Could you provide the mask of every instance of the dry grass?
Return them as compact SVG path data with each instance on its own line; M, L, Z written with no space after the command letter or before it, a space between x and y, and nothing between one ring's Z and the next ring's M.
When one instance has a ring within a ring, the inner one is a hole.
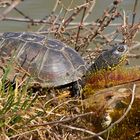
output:
M63 140L67 139L71 140L78 139L93 139L93 137L102 140L106 139L117 140L119 136L121 140L135 138L139 133L139 128L140 126L139 121L140 116L139 111L139 96L137 97L135 103L135 94L139 95L140 90L139 85L132 84L131 86L125 85L116 88L99 91L94 95L92 95L83 100L81 98L69 97L69 91L65 90L65 91L54 90L51 92L48 90L40 87L35 89L29 89L30 85L29 81L25 81L24 86L20 87L17 81L14 89L11 82L7 87L7 76L9 73L9 68L7 68L2 76L0 83L0 140L14 140L18 139L31 140L44 140L50 139ZM132 23L128 23L126 14L119 9L121 2L120 0L114 0L111 6L107 7L101 17L94 21L87 23L86 20L96 5L96 0L86 0L81 4L71 8L71 5L66 8L61 0L57 0L51 13L42 19L33 19L21 11L16 7L19 3L21 4L25 1L15 0L11 1L3 0L0 4L7 5L0 15L0 21L4 20L8 22L12 21L21 22L25 22L30 26L29 27L37 25L38 29L35 33L44 34L56 38L75 48L84 58L88 63L97 56L103 50L105 46L114 44L115 43L124 43L128 45L131 50L127 57L139 58L140 54L131 54L131 51L139 46L140 42L133 40L139 31L140 26L140 22L135 22L137 2L139 1L136 0L132 11L133 14L132 19ZM23 16L23 18L18 18L8 17L8 15L13 9ZM112 121L109 122L109 127L105 128L107 121L103 122L107 117L111 117ZM108 34L106 33L106 29L113 26L116 26L113 31ZM81 14L81 20L77 23L73 21ZM114 21L119 18L121 21L118 25ZM118 103L123 104L124 107L117 108ZM60 8L60 12L56 15L55 15L57 8ZM95 93L93 89L88 91L89 92ZM130 133L125 132L129 127ZM94 49L90 47L95 45ZM138 115L133 118L132 115ZM121 94L119 90L123 91ZM97 94L102 96L96 96ZM124 123L120 123L121 120ZM119 130L121 126L121 132ZM71 0L72 5L73 0Z

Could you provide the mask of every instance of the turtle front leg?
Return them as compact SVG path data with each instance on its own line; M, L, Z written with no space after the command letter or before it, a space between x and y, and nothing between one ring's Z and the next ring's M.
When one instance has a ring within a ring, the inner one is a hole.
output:
M73 82L71 88L70 87L71 94L72 96L76 96L76 97L81 95L82 83L80 80L78 81Z

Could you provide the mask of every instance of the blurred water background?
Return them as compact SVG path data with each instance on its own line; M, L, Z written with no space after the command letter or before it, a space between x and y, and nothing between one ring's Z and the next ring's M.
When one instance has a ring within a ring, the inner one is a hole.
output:
M24 14L34 19L41 19L48 15L49 15L52 10L53 7L56 0L24 0L17 8L21 10ZM37 26L35 26L29 29L28 27L27 29L28 24L23 22L7 21L1 21L0 24L0 32L13 31L37 31L39 27ZM103 14L104 9L109 6L112 2L114 0L96 0L96 5L93 10L91 14L87 19L86 22L89 22L94 21ZM127 14L129 18L129 22L131 22L132 18L132 13L135 1L131 0L123 0L123 1L120 7L118 7L122 10L124 9L126 12L126 16ZM136 21L139 21L140 17L140 1L138 1L138 3L136 13ZM22 18L22 16L14 10L8 14L8 16L13 17L17 17ZM73 7L81 3L85 0L73 0L73 4L72 7ZM71 1L72 0L62 0L65 7L68 7ZM140 59L132 59L131 63L134 64L140 64ZM140 41L140 34L138 34L136 38L136 40ZM75 21L77 23L80 18L80 16L78 16ZM138 49L133 53L140 53L140 49ZM56 13L55 14L59 13L60 9L57 9ZM3 11L3 8L0 8L0 12ZM115 22L119 22L119 19L118 21Z

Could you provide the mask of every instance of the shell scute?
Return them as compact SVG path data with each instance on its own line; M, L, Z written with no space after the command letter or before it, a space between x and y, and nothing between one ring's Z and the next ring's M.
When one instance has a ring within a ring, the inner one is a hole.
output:
M1 43L0 51L0 55L3 56L7 55L10 56L14 54L12 53L15 53L18 49L23 48L21 47L25 44L24 43L23 41L11 38L7 38L6 40Z
M38 42L40 42L44 40L45 38L45 36L32 34L33 33L25 33L23 34L19 37L25 41Z
M48 53L44 56L44 60L43 60L41 68L40 67L40 72L38 77L41 79L43 79L49 83L47 84L53 84L51 85L57 86L62 85L67 83L72 82L72 80L75 78L71 76L74 71L72 66L70 62L67 59L62 52L50 49Z
M61 50L65 47L67 46L63 43L57 40L53 39L48 39L48 40L47 44L46 44L48 48L59 50Z
M30 63L32 61L34 61L32 60L36 58L40 51L42 51L42 46L41 45L36 43L29 42L27 43L26 44L23 49L19 51L18 55L18 59L23 60L21 61L25 61L25 60Z
M73 49L69 47L66 47L64 51L67 56L69 60L72 64L75 69L78 69L76 68L82 65L85 65L85 63L79 54L75 51L73 51Z
M19 32L7 32L3 34L3 38L12 38L12 37L16 38L20 36L22 34Z
M17 58L18 61L23 68L30 73L34 75L38 73L40 66L42 62L42 60L46 51L47 51L47 48L43 47L41 47L43 46L37 43L28 42L20 52L18 53Z

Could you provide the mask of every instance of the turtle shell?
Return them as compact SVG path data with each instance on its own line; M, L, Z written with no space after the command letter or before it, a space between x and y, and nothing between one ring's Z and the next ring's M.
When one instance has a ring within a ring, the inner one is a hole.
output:
M25 70L37 81L38 81L45 86L51 87L55 86L53 87L64 85L76 81L82 77L86 71L85 63L81 57L75 50L58 40L54 39L49 39L45 36L32 33L7 32L3 34L0 38L0 57L2 58L11 57L14 55L15 60L17 64L18 65L19 65Z

